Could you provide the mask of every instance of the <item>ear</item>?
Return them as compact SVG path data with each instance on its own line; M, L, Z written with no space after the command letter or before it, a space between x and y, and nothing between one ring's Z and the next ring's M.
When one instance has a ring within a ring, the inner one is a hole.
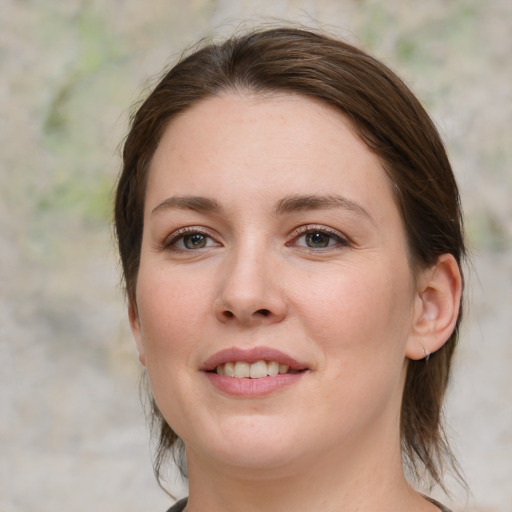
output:
M135 340L139 356L139 360L141 364L145 367L146 366L145 353L142 340L141 327L136 303L130 301L128 305L128 313L131 330Z
M435 265L423 271L418 278L412 332L406 347L406 356L410 359L418 360L427 357L442 347L451 335L455 326L459 312L462 289L462 279L459 267L452 254L445 254L439 257Z

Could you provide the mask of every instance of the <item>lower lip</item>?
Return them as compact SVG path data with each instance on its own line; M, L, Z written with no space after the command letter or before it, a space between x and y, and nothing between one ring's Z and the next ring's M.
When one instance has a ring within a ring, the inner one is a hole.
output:
M275 376L269 376L257 379L229 377L210 372L205 372L206 377L215 388L226 394L239 397L253 397L264 396L285 388L298 382L303 377L306 372L302 372L287 374L279 374Z

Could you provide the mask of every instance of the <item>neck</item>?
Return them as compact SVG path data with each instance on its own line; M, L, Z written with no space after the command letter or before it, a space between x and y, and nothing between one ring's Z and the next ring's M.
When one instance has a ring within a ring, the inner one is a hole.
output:
M359 511L383 511L404 512L412 510L424 512L438 512L437 508L411 489L404 478L401 460L399 439L376 450L374 444L368 443L362 450L360 445L356 450L339 447L324 453L275 468L263 470L224 466L217 461L209 461L187 450L190 491L187 512L199 512L205 510L212 512L237 512L241 510L248 512L297 512L319 510L324 512Z

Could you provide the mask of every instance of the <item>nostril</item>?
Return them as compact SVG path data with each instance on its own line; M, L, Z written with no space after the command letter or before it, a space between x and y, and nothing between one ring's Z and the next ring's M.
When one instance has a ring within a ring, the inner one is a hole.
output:
M217 313L220 320L225 322L230 321L236 319L243 323L250 323L263 319L270 319L275 317L277 318L273 311L273 310L265 308L258 309L256 310L252 310L252 314L250 308L244 309L243 307L240 311L225 308Z

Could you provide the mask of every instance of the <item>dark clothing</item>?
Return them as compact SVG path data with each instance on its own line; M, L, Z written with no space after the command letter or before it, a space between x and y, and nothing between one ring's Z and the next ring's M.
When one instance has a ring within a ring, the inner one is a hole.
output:
M187 503L187 498L183 498L174 504L167 512L182 512L185 507Z
M428 497L429 496L424 496L425 498L426 499L431 502L438 507L441 511L442 512L451 512L450 510L440 503L432 498Z
M182 498L184 499L180 500L167 511L168 512L182 512L185 507L187 503L187 498ZM437 506L441 511L442 512L451 512L451 511L435 500L431 498L427 497L424 497L427 499Z

